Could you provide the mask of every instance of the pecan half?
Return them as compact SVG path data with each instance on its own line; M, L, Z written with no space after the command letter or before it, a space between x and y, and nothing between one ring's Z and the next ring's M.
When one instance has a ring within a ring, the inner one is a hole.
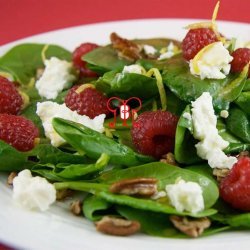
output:
M213 174L216 178L218 182L222 182L220 181L227 176L230 171L229 169L224 169L214 168L213 170Z
M142 47L140 46L134 42L124 38L120 37L117 33L114 32L110 34L110 39L114 49L118 51L118 56L120 57L131 61L135 61L141 58L142 57L141 55Z
M81 215L82 211L82 202L80 200L76 200L72 202L70 206L70 209L73 214L77 216Z
M13 185L13 181L14 179L17 175L17 173L15 172L11 172L8 177L7 182L8 185Z
M176 166L177 166L177 164L175 160L175 157L173 153L170 152L164 155L162 155L162 159L159 161L161 162Z
M131 195L147 197L150 197L157 192L157 179L153 178L137 178L133 179L124 179L114 183L110 186L110 192L120 194Z
M170 216L170 219L171 221L178 230L182 232L191 237L197 237L201 235L205 229L210 227L211 223L211 221L206 217L197 219L193 219L191 220L186 217L174 216Z
M104 216L101 220L95 223L97 231L107 234L111 235L122 236L126 236L134 234L140 230L140 223L136 221L130 221L125 219L109 216Z
M56 199L59 200L64 200L66 198L70 197L74 195L74 191L70 189L63 189L61 190L57 190L56 195Z

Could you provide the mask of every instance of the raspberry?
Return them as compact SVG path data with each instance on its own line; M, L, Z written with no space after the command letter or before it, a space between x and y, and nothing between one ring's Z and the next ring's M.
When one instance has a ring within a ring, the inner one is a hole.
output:
M208 45L214 42L218 41L218 39L216 35L212 29L206 28L196 28L198 29L193 29L189 30L184 39L182 42L183 57L187 60L189 60L193 59L198 52L203 48Z
M65 103L68 108L74 111L78 111L76 112L81 115L86 115L92 119L97 116L101 114L105 114L109 116L110 112L107 107L108 98L102 93L97 90L93 87L90 87L86 84L80 86L78 85L71 88L65 98ZM83 86L83 90L79 93L76 92Z
M231 71L237 73L241 72L245 66L249 63L250 63L250 49L248 48L238 48L240 49L235 50L232 54L233 59L231 63ZM250 71L249 69L248 76L250 79Z
M0 113L14 114L15 115L19 113L21 109L23 102L21 95L18 92L13 82L12 82L5 78L1 76L0 77Z
M96 77L97 75L96 73L87 68L86 63L86 62L81 59L83 55L84 55L93 50L99 47L98 45L91 43L84 43L82 44L74 50L73 55L73 63L75 67L79 70L80 70L80 75L86 77Z
M178 117L171 113L167 111L148 111L143 113L138 117L136 121L136 125L133 125L131 130L132 140L137 150L141 153L152 156L156 158L160 158L163 155L169 152L173 151L174 147L175 135L176 128L178 120Z
M4 141L20 151L28 151L32 149L35 145L35 138L39 138L39 132L35 125L34 126L33 122L21 116L18 116L6 114L0 114L0 139Z
M250 211L250 158L245 156L245 157L240 158L236 164L233 167L227 176L221 181L220 186L220 195L223 199L234 207L234 208L246 211Z

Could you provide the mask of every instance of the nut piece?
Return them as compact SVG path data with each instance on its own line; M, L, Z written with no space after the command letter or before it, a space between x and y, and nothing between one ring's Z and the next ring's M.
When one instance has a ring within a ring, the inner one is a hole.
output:
M175 160L175 157L173 153L170 152L164 155L162 155L162 159L159 161L161 162L176 166L177 166L177 164Z
M57 190L56 195L56 199L60 201L60 200L64 200L66 198L70 197L74 195L74 191L70 189L64 189L60 190Z
M73 214L77 216L81 215L82 211L82 202L80 200L76 200L72 202L70 206L70 209Z
M200 236L206 228L209 228L211 224L211 221L206 217L193 220L190 220L186 217L174 216L170 216L170 219L171 221L177 229L189 236L194 238Z
M239 159L246 156L250 156L250 152L248 151L243 151L239 153L236 157Z
M114 49L116 49L118 52L118 56L125 59L132 61L135 61L141 58L142 57L141 55L142 47L138 45L132 41L126 39L119 36L115 33L114 32L110 34L110 39Z
M15 172L11 172L9 176L8 175L7 184L9 185L13 185L13 181L14 179L17 175L17 173Z
M122 236L126 236L134 234L140 230L140 223L136 221L130 221L125 219L109 216L104 216L101 220L95 223L97 231L107 234L111 235Z
M36 78L38 81L39 77L40 79L43 74L45 70L44 68L38 68L36 71Z
M157 187L156 182L157 184L157 179L153 178L137 178L133 179L126 179L113 183L110 187L109 191L113 193L119 194L132 195L147 197L150 197L157 192Z
M222 182L220 181L227 176L230 171L229 169L224 169L214 168L213 170L213 174L216 178L218 182Z

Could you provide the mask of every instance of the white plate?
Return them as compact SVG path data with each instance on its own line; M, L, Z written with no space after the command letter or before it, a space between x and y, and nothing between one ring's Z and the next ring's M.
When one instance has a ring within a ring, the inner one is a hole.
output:
M11 196L13 191L6 185L6 176L1 176L0 181L0 241L19 248L34 249L103 249L108 250L112 249L121 250L138 249L136 250L167 249L217 249L250 249L250 238L248 232L227 232L204 238L192 239L173 239L152 237L141 234L126 238L108 236L97 233L92 223L82 218L75 217L69 212L67 204L59 203L54 206L48 211L44 213L24 211L13 204ZM132 38L168 37L182 39L186 31L182 28L190 23L197 22L197 20L185 19L147 19L143 20L137 20L102 23L59 30L34 36L5 45L0 48L0 56L14 45L24 42L52 43L61 45L72 50L80 43L89 41L101 44L108 43L110 33L114 31L125 37ZM241 23L227 22L218 22L220 30L226 37L240 37L245 40L250 40L250 25Z

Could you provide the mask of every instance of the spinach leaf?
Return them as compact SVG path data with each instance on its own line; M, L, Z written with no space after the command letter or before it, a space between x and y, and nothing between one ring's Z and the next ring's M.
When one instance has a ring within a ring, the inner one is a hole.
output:
M213 98L213 103L215 108L219 110L224 109L228 109L229 103L236 99L239 95L244 87L247 74L245 71L240 75L236 75L230 74L224 79L216 80L218 79L206 79L202 80L198 77L191 74L188 63L182 58L182 55L176 56L168 60L163 71L162 78L163 76L163 82L169 87L171 91L175 94L182 100L189 102L194 100L200 96L204 92L209 92Z
M175 183L176 179L180 177L186 181L196 182L202 187L205 206L207 208L211 207L215 203L219 196L218 191L217 185L212 181L205 176L198 173L164 163L160 162L154 162L143 165L126 169L120 170L115 170L104 173L99 177L99 182L106 183L110 184L119 180L124 179L144 177L155 178L158 180L158 190L164 190L166 185Z
M41 68L45 66L43 66L42 56L42 51L46 45L44 44L22 44L16 46L10 50L4 55L0 59L0 71L8 72L13 76L15 80L22 84L28 84L31 80L31 79L35 77L37 68ZM49 45L49 46L45 53L46 58L51 58L49 57L55 56L61 59L71 61L71 53L63 48L59 46L55 45Z
M129 196L113 194L108 191L110 185L97 183L81 182L74 182L59 182L54 184L57 190L68 188L74 190L89 192L109 202L109 203L129 206L135 208L143 210L147 210L151 211L164 213L169 214L173 214L185 216L200 217L208 216L216 213L216 209L208 208L198 213L194 214L187 212L178 212L175 208L171 206L166 203L162 203L148 199L137 198Z
M126 65L132 64L131 63L131 62L127 60L119 58L116 51L109 45L110 46L100 47L96 49L95 49L88 53L84 55L82 59L88 63L88 67L98 73L102 74L108 71L115 70L120 70Z
M83 163L79 164L59 163L55 165L46 163L47 164L39 164L35 165L32 169L32 171L37 173L51 180L56 181L63 181L72 180L87 179L91 177L93 175L89 175L95 173L104 169L104 168L107 164L109 160L109 156L105 154L102 154L96 163L91 163L85 164Z
M92 221L96 221L100 220L103 216L104 212L106 214L108 214L109 208L113 205L105 200L97 196L93 195L89 195L84 199L83 210L84 214L86 218Z
M118 73L118 71L111 71L106 73L95 82L96 88L105 93L109 96L118 96L125 99L130 97L135 96L142 99L146 99L151 97L157 95L158 91L155 79L144 75L132 73Z
M116 142L112 139L83 125L58 118L53 118L53 124L54 128L58 134L64 138L67 142L79 152L85 152L87 156L93 159L97 159L103 152L110 156L110 163L127 166L139 165L143 163L152 161L153 159L148 156L141 155L135 152L130 148L124 145L120 144Z
M240 109L236 108L232 108L231 110L230 108L230 114L226 121L226 126L229 131L234 135L242 140L243 142L250 143L250 124L249 119L245 113Z
M25 154L16 150L16 149L6 143L1 140L0 141L0 171L7 171L9 172L14 171L18 171L29 167L29 165L27 163L27 158Z
M195 144L197 143L197 140L195 140L192 134L193 134L193 127L192 120L186 119L188 118L183 117L183 114L190 114L191 116L191 109L189 105L188 105L183 112L178 122L176 131L175 142L175 147L174 152L175 158L179 163L186 164L192 164L201 161L196 152Z
M239 96L234 102L248 115L250 115L250 91L246 91L248 92L242 92ZM250 83L250 80L249 81Z
M144 211L126 206L122 206L118 205L117 207L116 205L117 212L119 213L126 218L130 220L135 220L140 222L142 231L147 234L150 235L155 236L175 238L188 238L188 236L182 233L174 227L170 221L168 216L167 215L163 213L159 213L148 211ZM206 236L227 230L230 228L226 226L218 226L213 223L211 227L207 229L203 232L202 236Z

